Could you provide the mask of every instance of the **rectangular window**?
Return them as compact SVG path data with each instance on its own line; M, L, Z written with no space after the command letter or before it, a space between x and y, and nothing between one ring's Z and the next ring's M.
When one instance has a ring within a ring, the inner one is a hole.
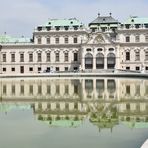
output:
M11 62L15 62L15 53L12 53L11 56Z
M130 86L128 84L126 87L126 94L130 94Z
M68 62L69 56L68 52L67 54L66 52L64 55L65 62Z
M38 62L42 62L42 57L41 53L39 53L37 54Z
M129 65L127 68L126 66L126 70L130 70L130 69Z
M68 67L65 67L65 71L68 71Z
M136 71L139 71L140 69L140 67L138 65L136 68Z
M129 61L130 59L130 52L126 52L126 60Z
M58 44L59 44L59 37L56 37L55 39L55 43Z
M55 60L57 62L59 62L59 53L54 54L56 55Z
M130 37L128 35L126 38L126 42L130 42Z
M77 37L74 37L74 43L78 43L78 41Z
M41 67L38 67L38 72L42 71L41 70Z
M68 85L65 85L65 94L69 94L69 89Z
M32 72L33 71L33 67L29 67L29 71Z
M59 67L56 67L56 71L59 71Z
M141 52L137 51L135 53L135 61L139 61L140 59L140 53Z
M33 62L33 53L30 53L29 56L29 62Z
M3 56L3 62L6 62L6 54L3 54L2 58Z
M148 42L148 35L146 35L145 38L145 42Z
M20 62L24 62L24 53L21 53L20 56Z
M49 85L47 85L47 94L50 95L51 93L51 86Z
M74 85L74 94L78 94L78 85Z
M29 94L32 95L33 95L33 85L30 85L29 88Z
M46 61L49 62L50 62L50 53L46 53Z
M40 85L38 85L38 94L41 95L42 93L42 86Z
M6 96L7 92L7 86L5 85L3 85L3 94L5 94Z
M4 66L3 68L3 72L6 72L6 68Z
M135 42L140 42L140 36L136 35L138 36L135 36Z
M50 44L50 37L47 37L46 40L47 44Z
M60 86L58 85L56 85L56 94L60 94Z
M147 67L146 65L145 70L148 71L148 66Z
M38 44L41 44L42 43L41 38L38 38Z
M145 54L145 60L148 61L148 51L146 51Z
M11 89L12 95L15 95L15 85L12 85Z
M78 61L78 53L74 53L74 61Z
M10 69L12 70L10 71L15 72L15 68L14 67Z
M24 95L24 85L21 85L20 90L20 94L23 95Z
M69 42L69 40L67 36L65 39L65 44L68 44Z

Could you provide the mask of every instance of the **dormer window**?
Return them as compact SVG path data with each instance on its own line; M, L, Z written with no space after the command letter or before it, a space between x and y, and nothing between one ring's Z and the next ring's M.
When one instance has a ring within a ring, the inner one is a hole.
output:
M51 25L51 22L47 23L50 25Z
M42 27L37 27L37 30L40 31L42 30Z
M66 31L67 30L70 28L67 26L64 27Z
M74 30L78 30L78 26L74 26Z
M69 22L72 24L73 24L73 21Z
M58 31L60 30L60 27L55 27L57 32Z

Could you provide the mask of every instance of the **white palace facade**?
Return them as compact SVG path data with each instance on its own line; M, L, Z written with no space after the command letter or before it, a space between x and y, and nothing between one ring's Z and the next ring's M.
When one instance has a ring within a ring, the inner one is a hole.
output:
M60 72L69 71L73 71L77 70L81 71L93 71L99 72L99 70L112 70L114 69L141 72L139 71L143 70L148 73L148 18L131 17L123 23L121 23L117 20L113 18L111 14L108 16L102 16L98 13L98 17L93 21L86 27L78 20L74 18L72 19L50 19L46 24L36 27L33 33L33 39L23 38L13 38L5 34L0 36L0 74L18 74L37 73L41 71L47 71L45 72L56 71L62 71Z

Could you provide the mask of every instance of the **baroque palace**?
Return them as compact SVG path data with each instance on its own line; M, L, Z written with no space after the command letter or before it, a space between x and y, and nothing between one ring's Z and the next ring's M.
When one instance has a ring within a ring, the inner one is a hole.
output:
M5 74L11 74L36 73L46 71L46 72L55 71L90 71L99 72L99 70L111 70L115 69L120 70L135 71L139 72L143 70L144 72L148 72L148 18L131 17L126 21L122 23L112 17L111 13L107 16L102 16L98 13L98 17L93 21L87 27L75 18L69 19L49 19L47 23L39 26L35 28L32 39L24 38L14 38L5 34L0 36L0 73Z

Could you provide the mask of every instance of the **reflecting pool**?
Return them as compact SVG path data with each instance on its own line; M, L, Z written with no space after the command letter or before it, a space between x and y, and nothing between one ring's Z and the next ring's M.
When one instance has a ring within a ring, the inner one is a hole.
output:
M140 148L140 147L148 137L148 80L142 79L123 79L101 78L65 79L44 79L4 79L0 80L0 147L3 148L75 148Z

